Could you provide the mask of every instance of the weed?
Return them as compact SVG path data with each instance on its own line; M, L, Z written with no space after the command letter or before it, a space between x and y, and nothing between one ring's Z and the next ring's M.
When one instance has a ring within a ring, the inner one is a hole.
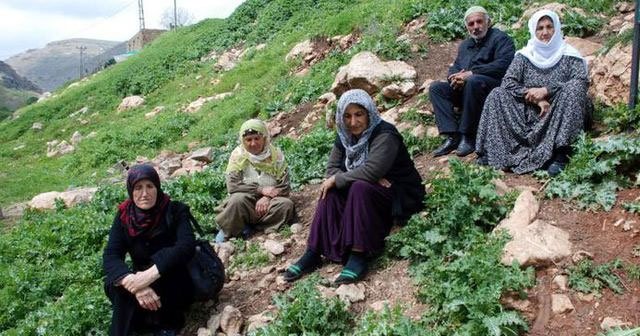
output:
M627 212L632 213L640 213L640 202L626 202L628 203L623 203L622 206Z
M619 45L625 46L630 44L633 40L633 29L628 29L620 34L614 35L610 37L605 41L604 46L600 49L599 54L607 54L614 46Z
M357 336L403 336L424 335L424 328L420 322L414 321L403 315L401 306L395 306L392 308L385 306L383 310L379 313L368 311L361 319L352 335Z
M622 262L618 259L611 262L597 265L591 260L582 260L576 265L569 267L568 270L569 278L568 283L571 288L584 293L598 293L603 288L608 287L617 294L621 294L624 290L620 279L613 271L622 267Z
M640 265L638 265L631 263L627 263L624 265L624 269L627 275L630 280L640 281ZM640 255L640 250L639 246L635 246L637 247L634 247L634 252L632 252L636 257Z
M602 112L603 121L609 131L617 133L626 131L632 129L638 129L640 126L640 105L631 111L625 104L619 104L612 107L603 108L601 114Z
M335 133L318 126L313 132L298 140L294 140L289 138L282 138L278 140L278 144L284 152L288 162L291 176L291 185L295 190L307 182L313 179L323 178L326 168L327 159L335 141Z
M231 273L236 270L245 270L252 269L264 266L269 262L269 254L257 243L253 242L246 242L240 239L235 239L233 243L237 251L234 256L229 267Z
M600 30L604 23L604 22L601 18L591 15L583 15L575 11L566 11L563 18L562 28L563 32L567 35L572 36L584 37L593 35Z

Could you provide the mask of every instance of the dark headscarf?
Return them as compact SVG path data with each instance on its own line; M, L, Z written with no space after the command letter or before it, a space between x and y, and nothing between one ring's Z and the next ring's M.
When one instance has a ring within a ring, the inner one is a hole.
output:
M119 205L120 215L120 219L123 225L127 230L129 236L134 237L152 230L157 224L161 222L166 210L168 204L170 200L168 196L164 194L161 188L159 175L151 165L145 164L132 166L128 171L127 184L127 190L129 198ZM145 210L138 208L133 201L133 192L135 184L143 179L148 179L153 183L157 190L157 195L156 202L152 208Z

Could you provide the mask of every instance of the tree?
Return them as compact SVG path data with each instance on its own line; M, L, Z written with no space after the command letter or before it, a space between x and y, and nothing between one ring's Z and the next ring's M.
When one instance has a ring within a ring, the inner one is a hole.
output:
M175 12L177 21L175 24L178 28L184 26L194 23L195 19L194 15L184 8L178 7ZM174 26L174 7L167 7L163 12L160 23L162 27L168 29L172 29Z

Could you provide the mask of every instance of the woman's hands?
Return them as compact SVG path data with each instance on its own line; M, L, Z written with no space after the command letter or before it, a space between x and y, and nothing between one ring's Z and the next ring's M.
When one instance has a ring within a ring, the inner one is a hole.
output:
M160 274L155 264L153 266L144 271L133 273L126 276L121 280L121 285L128 291L133 294L136 294L143 289L148 287L156 280L160 278Z
M525 92L525 96L524 97L526 101L532 104L536 104L543 100L547 100L548 96L548 92L546 88L544 87L541 87L537 88L530 88Z
M263 216L267 213L271 199L271 197L267 196L262 196L256 203L255 209L257 217L261 217Z
M272 198L276 197L279 195L280 191L279 189L273 186L266 186L261 188L260 193L264 196L266 196Z
M336 185L335 180L335 175L332 176L324 180L321 185L321 199L324 199L328 191Z
M136 298L138 302L141 307L148 310L155 311L161 308L161 304L160 297L156 293L151 287L146 287L135 293Z
M542 100L537 103L537 104L539 107L541 111L540 111L539 116L540 118L544 117L549 111L550 109L550 104L549 102L545 100Z
M378 180L378 184L386 188L390 188L392 184L390 181L385 178L382 178Z

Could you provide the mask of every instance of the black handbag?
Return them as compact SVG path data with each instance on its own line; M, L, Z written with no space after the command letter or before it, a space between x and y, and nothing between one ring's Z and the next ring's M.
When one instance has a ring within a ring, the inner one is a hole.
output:
M196 239L195 251L193 257L186 265L194 287L194 299L197 301L206 301L216 299L224 284L225 278L225 274L224 265L208 241L202 238L204 233L197 221L193 216L187 207L189 221L192 227L200 238ZM171 227L169 219L173 216L169 216L171 203L170 202L167 212L167 224Z

